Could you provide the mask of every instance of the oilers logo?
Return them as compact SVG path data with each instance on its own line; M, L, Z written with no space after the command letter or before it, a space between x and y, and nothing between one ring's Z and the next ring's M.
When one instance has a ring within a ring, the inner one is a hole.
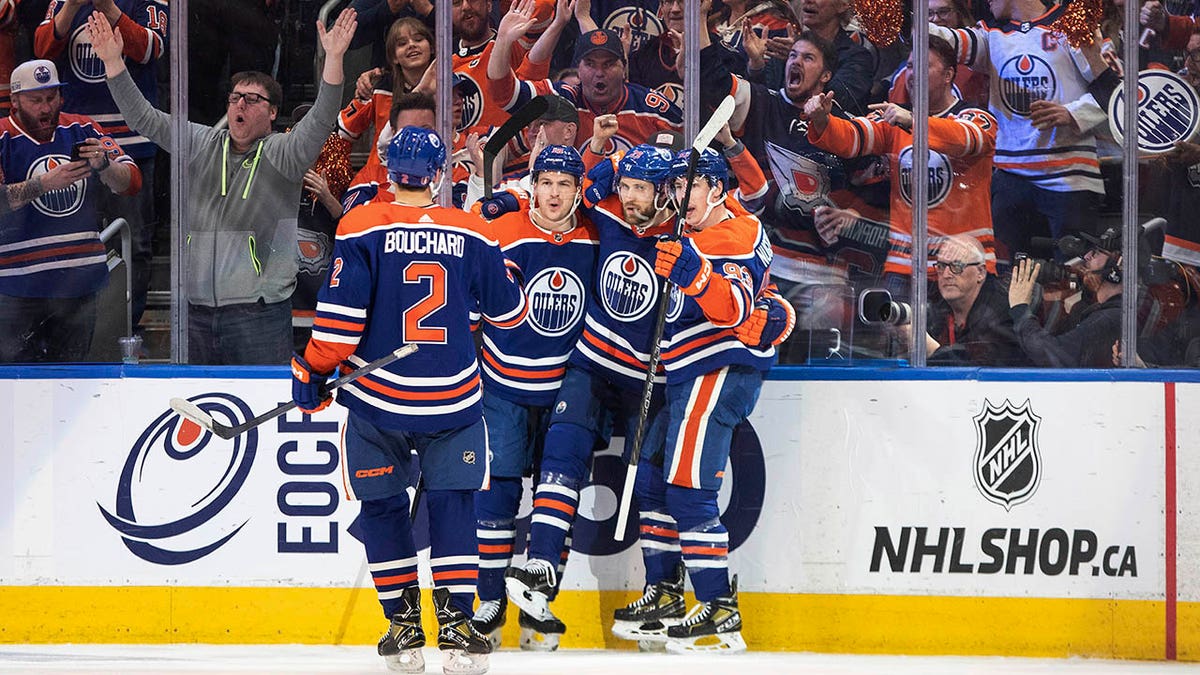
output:
M46 216L55 217L62 217L69 216L79 211L83 203L88 185L89 179L85 178L62 188L49 191L35 199L32 203L35 209ZM42 175L61 164L70 162L70 158L65 155L47 155L38 158L30 167L26 176L26 181Z
M1137 125L1137 142L1139 150L1146 154L1159 154L1171 151L1179 141L1191 141L1200 127L1200 96L1184 79L1168 71L1148 70L1138 73ZM1114 137L1120 144L1124 136L1124 98L1122 89L1117 89L1110 99L1108 107L1109 124ZM1193 172L1189 169L1189 182Z
M950 159L941 153L930 150L928 164L928 203L930 208L940 205L948 196L952 187L953 179L953 171ZM912 206L912 146L906 146L899 154L898 161L900 176L899 184L901 197L907 205Z
M460 121L456 127L456 131L464 131L479 124L484 108L484 103L482 90L477 82L466 73L455 73L454 95L455 99L461 98L462 113Z
M788 210L797 211L804 217L811 217L814 207L827 204L832 182L830 164L812 159L766 140L765 148L772 177L778 190L779 210ZM829 155L826 160L834 165L840 165L840 161Z
M298 240L299 268L300 273L315 276L322 276L327 269L332 248L327 234L321 232L300 228L297 231Z
M632 34L629 53L636 51L651 37L663 33L663 23L654 11L650 11L640 6L628 6L615 9L605 18L601 26L603 29L615 31L630 30Z
M1057 81L1054 73L1046 61L1036 56L1028 54L1020 54L1009 59L999 70L999 89L1003 105L1015 115L1027 117L1031 114L1031 104L1035 101L1054 99L1057 92Z
M683 88L681 84L671 82L667 82L654 89L666 99L677 106L683 107Z
M120 535L125 546L139 558L155 564L176 565L192 562L216 550L236 535L249 520L223 512L242 487L254 462L258 440L258 430L253 430L228 442L210 443L215 436L169 409L150 424L133 445L120 475L113 511L97 504L104 518ZM217 419L239 424L254 416L245 401L229 394L207 393L189 399ZM168 486L191 486L189 491L164 489Z
M86 24L83 24L76 29L71 36L69 43L69 61L71 69L76 78L83 82L94 83L101 83L105 81L105 71L103 63L94 50Z
M601 298L604 308L611 316L628 321L634 321L645 316L655 304L657 284L656 277L653 270L645 260L636 255L623 252L618 252L609 256L601 266Z
M527 316L530 325L537 334L549 337L558 337L568 333L577 326L584 313L585 305L584 285L575 273L568 269L559 267L552 267L541 271L527 283L526 290L529 301L530 310Z

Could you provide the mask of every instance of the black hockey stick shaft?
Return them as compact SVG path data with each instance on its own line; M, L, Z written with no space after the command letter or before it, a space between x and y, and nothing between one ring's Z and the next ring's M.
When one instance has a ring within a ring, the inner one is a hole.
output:
M170 403L172 409L223 439L231 439L264 423L276 418L297 407L295 401L290 401L236 426L223 425L214 421L211 416L201 410L197 405L184 399L174 398ZM365 365L330 382L324 390L331 392L362 376L385 366L416 351L419 347L414 344L407 344Z
M545 113L549 106L548 98L544 95L532 98L510 116L491 136L485 144L483 150L483 163L482 172L484 180L484 195L486 199L491 199L493 195L494 171L494 162L501 150L526 127Z

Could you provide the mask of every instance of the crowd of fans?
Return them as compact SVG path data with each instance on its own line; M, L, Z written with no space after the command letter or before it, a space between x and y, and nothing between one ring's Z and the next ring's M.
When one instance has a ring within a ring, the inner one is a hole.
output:
M1126 271L1139 279L1139 362L1159 366L1200 366L1200 324L1195 323L1200 261L1200 144L1186 141L1141 166L1143 211L1167 218L1165 227L1142 235L1140 261L1121 260L1120 231L1120 149L1108 129L1108 95L1129 73L1153 67L1179 73L1193 89L1200 84L1200 29L1187 7L1151 0L1140 9L1141 63L1121 64L1123 2L1109 0L1092 44L1073 48L1057 23L1064 8L1037 0L930 0L929 72L914 74L907 34L887 45L871 43L849 0L704 0L700 61L683 58L683 0L453 0L453 45L437 46L431 0L352 0L358 23L346 48L371 54L365 68L348 67L335 125L321 97L303 122L280 112L285 95L277 82L281 0L204 0L189 10L190 119L208 126L227 116L229 137L195 135L196 155L217 162L213 177L194 167L190 178L214 192L191 211L188 298L193 318L191 363L283 363L292 339L255 351L248 343L284 333L289 314L312 312L339 218L365 202L392 199L382 150L399 125L433 126L437 54L450 54L453 62L453 172L446 181L456 206L492 219L522 203L518 182L539 148L564 142L579 147L589 168L658 134L682 132L683 70L699 67L701 118L728 94L736 100L735 114L718 144L732 166L742 205L763 220L774 247L771 278L797 312L797 329L780 350L780 363L906 357L916 330L861 311L861 293L884 288L898 305L911 300L911 142L914 123L929 126L927 356L934 365L1110 367L1118 363L1121 280ZM72 207L76 191L92 230L104 219L124 217L134 225L135 323L145 305L154 209L155 144L166 145L144 110L130 119L133 93L162 110L157 74L169 37L165 0L0 0L0 76L35 59L54 76L49 109L26 101L36 92L12 90L12 117L0 138L7 202L0 204L0 312L55 329L65 318L55 302L14 309L17 301L96 292L94 285L61 282L62 266L103 264L91 239L87 255L36 242L38 229ZM74 159L68 144L47 162L36 152L15 152L13 144L51 116L58 126L89 123L106 146L103 164L135 165L141 180L113 187L104 177L33 194L32 179ZM483 170L481 146L500 124L534 96L553 94L548 112L503 149L490 172ZM79 359L42 340L36 349L3 349L7 362ZM105 62L96 45L99 16L122 45L123 68ZM919 78L928 83L930 119L913 121L910 99ZM332 16L328 31L301 30L340 66ZM2 327L4 344L35 343L37 330ZM286 118L305 139L274 133ZM128 71L133 88L117 85L113 70ZM244 70L219 95L212 83ZM339 85L328 66L317 85Z

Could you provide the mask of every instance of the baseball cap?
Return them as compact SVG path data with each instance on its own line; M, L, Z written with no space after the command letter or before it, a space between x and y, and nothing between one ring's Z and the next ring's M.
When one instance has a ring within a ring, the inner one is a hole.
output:
M685 148L682 134L678 132L667 130L663 130L653 133L647 138L646 143L658 147L665 148L676 154Z
M538 118L543 121L557 121L570 122L578 124L579 120L578 109L570 102L562 96L550 94L544 96L548 104L547 110Z
M52 61L40 59L23 62L12 71L10 80L11 94L64 86L59 80L57 68Z
M597 29L583 34L577 42L574 63L578 64L586 56L592 52L600 50L609 52L625 63L625 55L620 38L614 30Z

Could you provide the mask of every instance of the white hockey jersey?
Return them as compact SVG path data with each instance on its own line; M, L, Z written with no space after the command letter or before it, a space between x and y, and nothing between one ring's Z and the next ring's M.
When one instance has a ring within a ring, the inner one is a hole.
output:
M998 123L994 167L1027 178L1042 188L1057 191L1088 191L1104 194L1093 129L1107 119L1104 110L1086 89L1094 76L1083 55L1067 43L1066 38L1051 28L1065 8L1055 4L1044 14L1031 21L1010 21L997 27L988 27L981 22L977 27L953 30L930 24L930 34L946 39L954 47L960 63L990 75L990 111ZM1035 128L1030 122L1030 105L1039 99L1063 104L1077 121L1080 131L1060 127L1042 130Z

